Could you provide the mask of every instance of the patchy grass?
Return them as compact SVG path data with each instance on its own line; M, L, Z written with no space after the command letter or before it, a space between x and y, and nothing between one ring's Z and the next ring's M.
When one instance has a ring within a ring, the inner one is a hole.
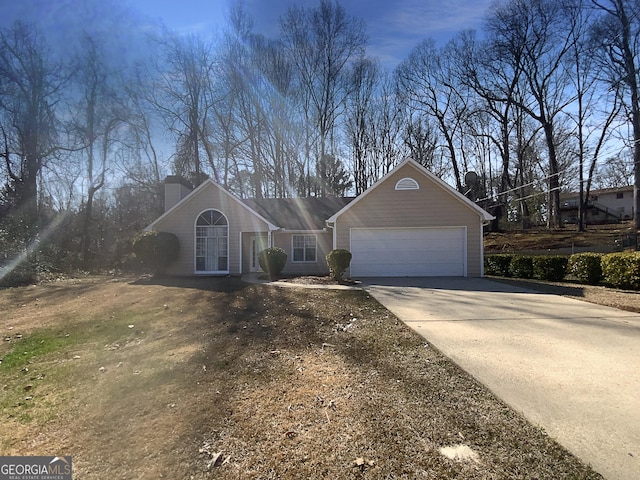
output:
M31 333L26 338L19 334L14 337L9 336L5 337L5 341L10 342L12 349L4 355L0 364L0 371L6 371L18 368L24 368L31 363L35 357L40 357L52 352L60 351L67 346L73 344L75 339L71 338L71 334L42 330ZM15 338L16 342L12 342Z
M82 479L135 478L253 479L286 478L453 478L462 479L601 478L537 428L531 425L419 337L364 292L297 289L243 284L236 278L159 281L96 277L0 291L0 308L3 312L1 356L0 452L10 455L55 454L73 456L75 476ZM20 358L20 350L31 352Z

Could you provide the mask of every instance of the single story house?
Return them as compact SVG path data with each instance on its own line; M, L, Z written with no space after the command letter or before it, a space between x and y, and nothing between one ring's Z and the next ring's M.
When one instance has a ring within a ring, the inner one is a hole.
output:
M328 274L325 255L333 249L348 249L353 255L350 270L345 274L353 278L377 276L463 276L478 277L483 275L483 225L493 219L491 215L411 159L405 159L384 177L356 198L334 198L240 199L212 180L208 180L192 191L176 177L169 178L165 186L165 213L148 226L147 230L172 232L180 239L179 259L168 268L167 273L177 275L195 275L242 274L259 270L257 255L264 247L275 246L284 249L288 256L284 274Z

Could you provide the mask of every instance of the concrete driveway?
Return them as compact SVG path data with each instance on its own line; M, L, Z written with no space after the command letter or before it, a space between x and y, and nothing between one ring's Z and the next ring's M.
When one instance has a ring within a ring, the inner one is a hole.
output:
M432 278L372 279L363 280L364 288L398 317L531 422L541 427L551 436L609 480L640 480L640 315L558 296L519 289L486 279L462 278Z

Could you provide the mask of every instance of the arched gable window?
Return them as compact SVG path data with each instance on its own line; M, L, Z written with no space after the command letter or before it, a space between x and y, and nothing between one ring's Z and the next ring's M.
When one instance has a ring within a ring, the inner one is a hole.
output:
M419 185L417 181L416 180L412 178L406 177L407 178L403 178L397 182L395 186L395 190L417 190L419 189Z
M226 217L220 212L216 210L205 210L197 219L195 229L195 239L196 243L195 254L195 266L196 272L203 273L224 273L228 272L228 222Z

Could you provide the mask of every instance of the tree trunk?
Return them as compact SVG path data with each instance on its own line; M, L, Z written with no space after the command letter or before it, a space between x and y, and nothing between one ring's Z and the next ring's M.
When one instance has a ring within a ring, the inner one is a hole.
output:
M545 120L543 124L549 157L549 185L548 226L561 227L560 210L560 188L559 173L557 155L554 139L553 124Z

